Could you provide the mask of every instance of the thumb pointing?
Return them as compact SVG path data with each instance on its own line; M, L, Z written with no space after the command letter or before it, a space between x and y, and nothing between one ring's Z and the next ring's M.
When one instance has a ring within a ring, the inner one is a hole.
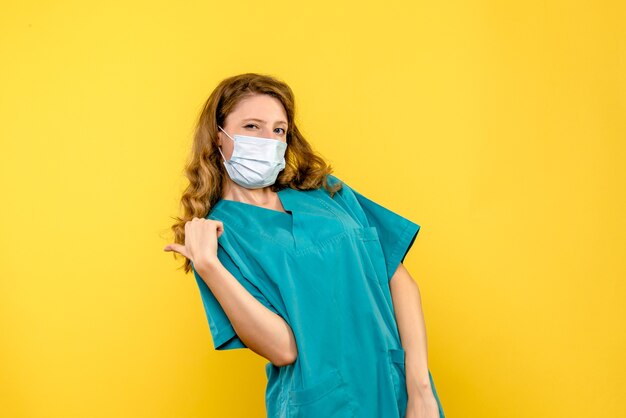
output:
M170 244L169 244L164 247L164 251L175 251L184 255L185 255L184 252L185 247L182 245L176 243L172 243Z

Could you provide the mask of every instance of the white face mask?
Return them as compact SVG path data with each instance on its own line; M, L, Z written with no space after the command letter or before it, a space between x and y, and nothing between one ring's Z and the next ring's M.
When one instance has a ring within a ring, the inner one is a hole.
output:
M226 160L219 146L218 149L224 159L224 164L231 179L236 183L243 187L254 189L265 187L274 183L280 171L284 169L285 165L284 155L287 147L286 143L276 139L239 135L234 135L234 139L219 126L218 126L234 143L234 148L230 160Z

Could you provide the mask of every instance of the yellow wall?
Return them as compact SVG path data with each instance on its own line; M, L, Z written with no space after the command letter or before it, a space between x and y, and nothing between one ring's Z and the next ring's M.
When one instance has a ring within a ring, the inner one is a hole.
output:
M264 417L264 359L247 350L214 352L195 280L176 269L182 261L163 251L185 182L182 173L196 114L212 89L222 78L249 70L272 74L288 82L295 91L302 131L342 178L360 192L419 223L423 227L405 263L421 288L428 334L429 362L447 417L625 417L626 179L626 6L616 1L422 2L202 2L3 2L0 14L0 187L2 192L0 290L0 415L8 417Z

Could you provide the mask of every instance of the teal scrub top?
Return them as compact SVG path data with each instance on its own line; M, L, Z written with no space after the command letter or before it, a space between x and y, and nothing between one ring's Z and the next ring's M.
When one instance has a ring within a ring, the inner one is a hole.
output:
M405 352L401 344L388 283L415 240L421 226L366 198L331 173L327 178L329 185L341 181L344 187L332 196L323 188L303 191L287 188L277 192L286 213L242 202L220 199L205 218L223 221L224 230L218 241L217 256L226 269L260 302L290 325L297 343L298 355L294 363L280 367L268 362L265 366L267 381L265 397L267 417L338 418L357 417L361 418L404 417L408 401L405 371ZM194 268L194 272L216 350L247 348L237 335L218 301ZM429 369L429 376L441 418L445 416Z

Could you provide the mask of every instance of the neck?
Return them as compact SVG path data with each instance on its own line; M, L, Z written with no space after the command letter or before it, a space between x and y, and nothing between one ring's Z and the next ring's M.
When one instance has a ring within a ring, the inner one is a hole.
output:
M249 189L241 186L229 179L227 179L225 186L223 190L222 198L247 203L264 206L270 206L276 203L277 197L276 192L271 191L270 186L257 189Z

